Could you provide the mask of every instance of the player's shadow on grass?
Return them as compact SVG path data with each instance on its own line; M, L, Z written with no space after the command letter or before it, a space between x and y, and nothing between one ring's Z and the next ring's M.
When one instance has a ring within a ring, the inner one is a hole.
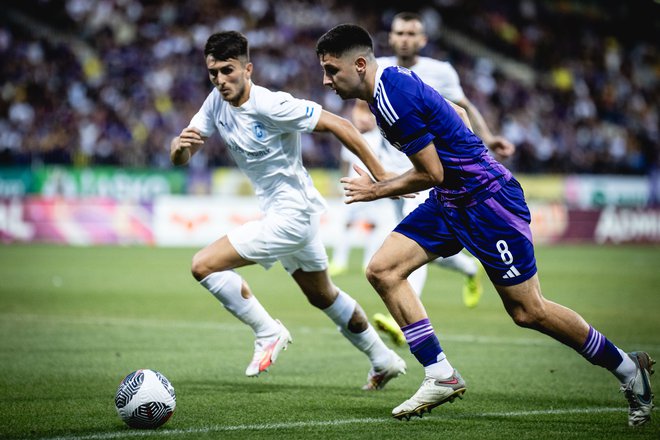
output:
M391 409L407 397L398 390L365 391L361 389L362 383L346 383L342 385L320 383L316 381L293 383L289 377L285 383L275 380L265 381L263 376L255 379L244 378L178 382L178 399L182 401L190 396L222 396L222 402L230 403L234 408L242 406L253 406L258 401L260 406L271 408L280 408L285 413L302 411L312 414L317 414L319 418L336 418L342 416L348 418L390 418Z

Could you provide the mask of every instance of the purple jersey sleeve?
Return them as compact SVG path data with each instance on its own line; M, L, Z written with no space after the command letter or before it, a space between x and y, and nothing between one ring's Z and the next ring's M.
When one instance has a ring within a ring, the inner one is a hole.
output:
M377 79L375 99L370 107L376 118L381 131L391 144L410 156L432 143L444 167L445 175L443 183L435 189L440 200L448 205L474 204L490 196L499 189L511 176L510 172L502 165L489 155L482 141L465 124L450 104L435 90L423 82L414 72L399 66L385 68Z

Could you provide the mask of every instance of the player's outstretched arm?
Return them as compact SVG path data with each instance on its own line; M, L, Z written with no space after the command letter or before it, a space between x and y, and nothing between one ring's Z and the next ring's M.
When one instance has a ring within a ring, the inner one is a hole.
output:
M345 146L363 162L376 180L380 181L392 176L392 173L388 173L384 168L367 142L354 125L346 119L325 110L323 110L320 118L314 130L318 132L330 132Z
M465 124L470 130L473 130L473 128L466 109L456 104L451 101L446 99L446 101L456 112Z
M197 152L203 145L206 139L199 130L193 127L188 127L181 131L180 135L172 139L170 147L170 158L172 163L177 166L185 165L189 161L193 154Z
M454 103L465 109L470 122L468 125L473 131L478 136L482 139L484 143L490 150L501 158L506 158L512 155L515 151L515 145L505 138L501 136L493 134L478 109L472 103L469 99L465 98L460 101Z
M407 172L390 179L374 182L368 174L358 166L353 166L359 176L353 178L345 177L340 180L344 187L347 204L362 201L369 201L387 197L400 196L417 192L441 184L444 178L444 169L433 144L432 143L409 157L414 167Z

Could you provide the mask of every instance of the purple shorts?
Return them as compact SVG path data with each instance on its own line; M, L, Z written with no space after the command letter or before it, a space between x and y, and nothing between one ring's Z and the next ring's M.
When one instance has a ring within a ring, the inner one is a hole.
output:
M401 221L394 230L408 237L430 252L445 257L453 255L465 248L481 262L493 284L506 286L520 284L533 276L537 271L530 226L531 216L524 198L524 193L518 181L512 178L501 189L488 198L471 206L463 207L444 207L433 195Z

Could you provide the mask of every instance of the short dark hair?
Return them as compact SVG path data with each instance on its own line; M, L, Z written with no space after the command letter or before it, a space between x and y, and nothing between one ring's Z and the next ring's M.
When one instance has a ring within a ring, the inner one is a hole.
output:
M207 41L204 50L205 57L211 55L217 60L225 61L229 59L237 59L244 58L245 61L249 61L249 47L247 38L239 32L235 31L216 32L210 36Z
M404 21L418 21L424 24L421 16L419 13L407 11L403 11L398 13L393 17L392 22L398 19Z
M346 52L355 48L361 48L368 49L368 51L373 52L373 43L370 35L365 29L357 25L351 24L340 24L331 29L319 38L316 47L317 56L327 55L340 56Z

